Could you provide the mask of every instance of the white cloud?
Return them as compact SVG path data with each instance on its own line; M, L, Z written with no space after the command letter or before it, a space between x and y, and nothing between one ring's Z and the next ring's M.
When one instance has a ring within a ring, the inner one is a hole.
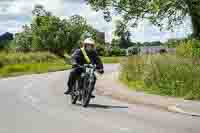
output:
M90 9L89 5L86 5L85 0L0 0L0 33L8 31L11 32L17 32L21 30L22 25L30 23L31 21L32 10L35 4L40 4L44 5L46 9L52 12L53 14L58 16L62 18L66 18L73 15L78 14L84 17L85 17L89 24L90 24L96 28L101 31L104 31L106 35L106 40L112 41L111 40L112 36L112 32L115 28L115 23L114 25L115 20L120 19L120 17L116 16L111 23L108 23L104 21L102 12L96 12ZM185 27L184 25L183 25L176 28L175 32L171 32L167 31L160 32L158 28L151 26L146 22L141 23L138 28L134 29L131 29L133 35L132 38L135 41L140 41L144 42L145 41L160 40L165 41L170 38L174 38L179 37L177 38L185 37L189 34L191 33L191 25L189 19L186 19Z

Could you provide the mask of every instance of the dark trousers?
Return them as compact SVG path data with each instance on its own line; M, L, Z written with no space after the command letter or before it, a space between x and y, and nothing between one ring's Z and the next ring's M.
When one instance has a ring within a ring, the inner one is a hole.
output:
M78 67L75 68L74 67L70 73L68 81L68 89L72 89L72 87L74 84L77 78L80 77L83 71L83 69Z

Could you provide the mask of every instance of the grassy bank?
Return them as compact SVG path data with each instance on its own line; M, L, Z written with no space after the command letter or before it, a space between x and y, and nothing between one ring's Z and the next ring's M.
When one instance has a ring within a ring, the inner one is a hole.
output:
M54 62L61 61L63 60L59 57L55 55L48 52L33 52L25 53L17 52L19 53L15 52L9 53L2 52L1 54L0 52L0 67L7 65L16 64L24 64L39 63L43 63ZM67 58L67 62L69 62L68 60Z
M65 70L71 68L69 58L71 57L67 56L66 60L62 59L59 57L55 55L48 52L35 52L23 53L19 53L15 52L11 53L2 52L1 54L0 52L0 77L4 77L22 75L26 74L43 73L55 71ZM125 57L102 57L102 59L103 63L107 64L114 63L120 63L120 61Z
M136 56L130 57L127 61L122 64L122 68L123 68L120 76L120 80L124 83L128 85L130 88L139 91L144 91L150 93L169 96L179 97L183 97L186 99L191 99L200 100L200 65L198 64L193 63L195 59L191 58L184 58L179 56L171 55L150 55L148 56Z
M4 77L15 76L29 74L43 73L50 72L65 70L70 69L71 67L70 65L55 63L36 63L32 64L19 64L9 65L5 66L0 69L0 77Z
M36 52L34 53L0 53L0 77L4 77L21 75L28 74L41 73L57 71L64 70L71 68L71 66L67 64L69 61L67 58L66 61L50 53L46 52Z

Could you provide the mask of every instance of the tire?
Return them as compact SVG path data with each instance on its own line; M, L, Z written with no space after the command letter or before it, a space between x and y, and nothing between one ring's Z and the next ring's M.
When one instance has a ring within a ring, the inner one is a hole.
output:
M78 97L79 96L71 95L71 104L76 104Z
M76 103L78 99L78 97L75 93L75 91L78 86L78 82L76 81L74 86L73 87L71 97L71 104L76 104Z
M86 96L84 96L82 102L82 106L86 108L87 107L88 107L91 97L89 94L86 94Z
M91 96L93 89L92 90L93 86L87 83L87 80L85 80L84 83L84 91L82 101L82 106L86 108L89 104L91 97Z

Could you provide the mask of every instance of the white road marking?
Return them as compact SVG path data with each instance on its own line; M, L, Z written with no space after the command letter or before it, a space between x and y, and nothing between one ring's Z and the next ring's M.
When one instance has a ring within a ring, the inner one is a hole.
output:
M26 97L29 99L31 99L29 100L33 103L38 103L39 102L39 98L38 100L37 98L30 95Z
M131 130L128 128L120 128L120 131L125 132L127 132Z
M33 83L32 82L28 83L28 84L24 86L24 89L28 89L32 87L33 85Z

